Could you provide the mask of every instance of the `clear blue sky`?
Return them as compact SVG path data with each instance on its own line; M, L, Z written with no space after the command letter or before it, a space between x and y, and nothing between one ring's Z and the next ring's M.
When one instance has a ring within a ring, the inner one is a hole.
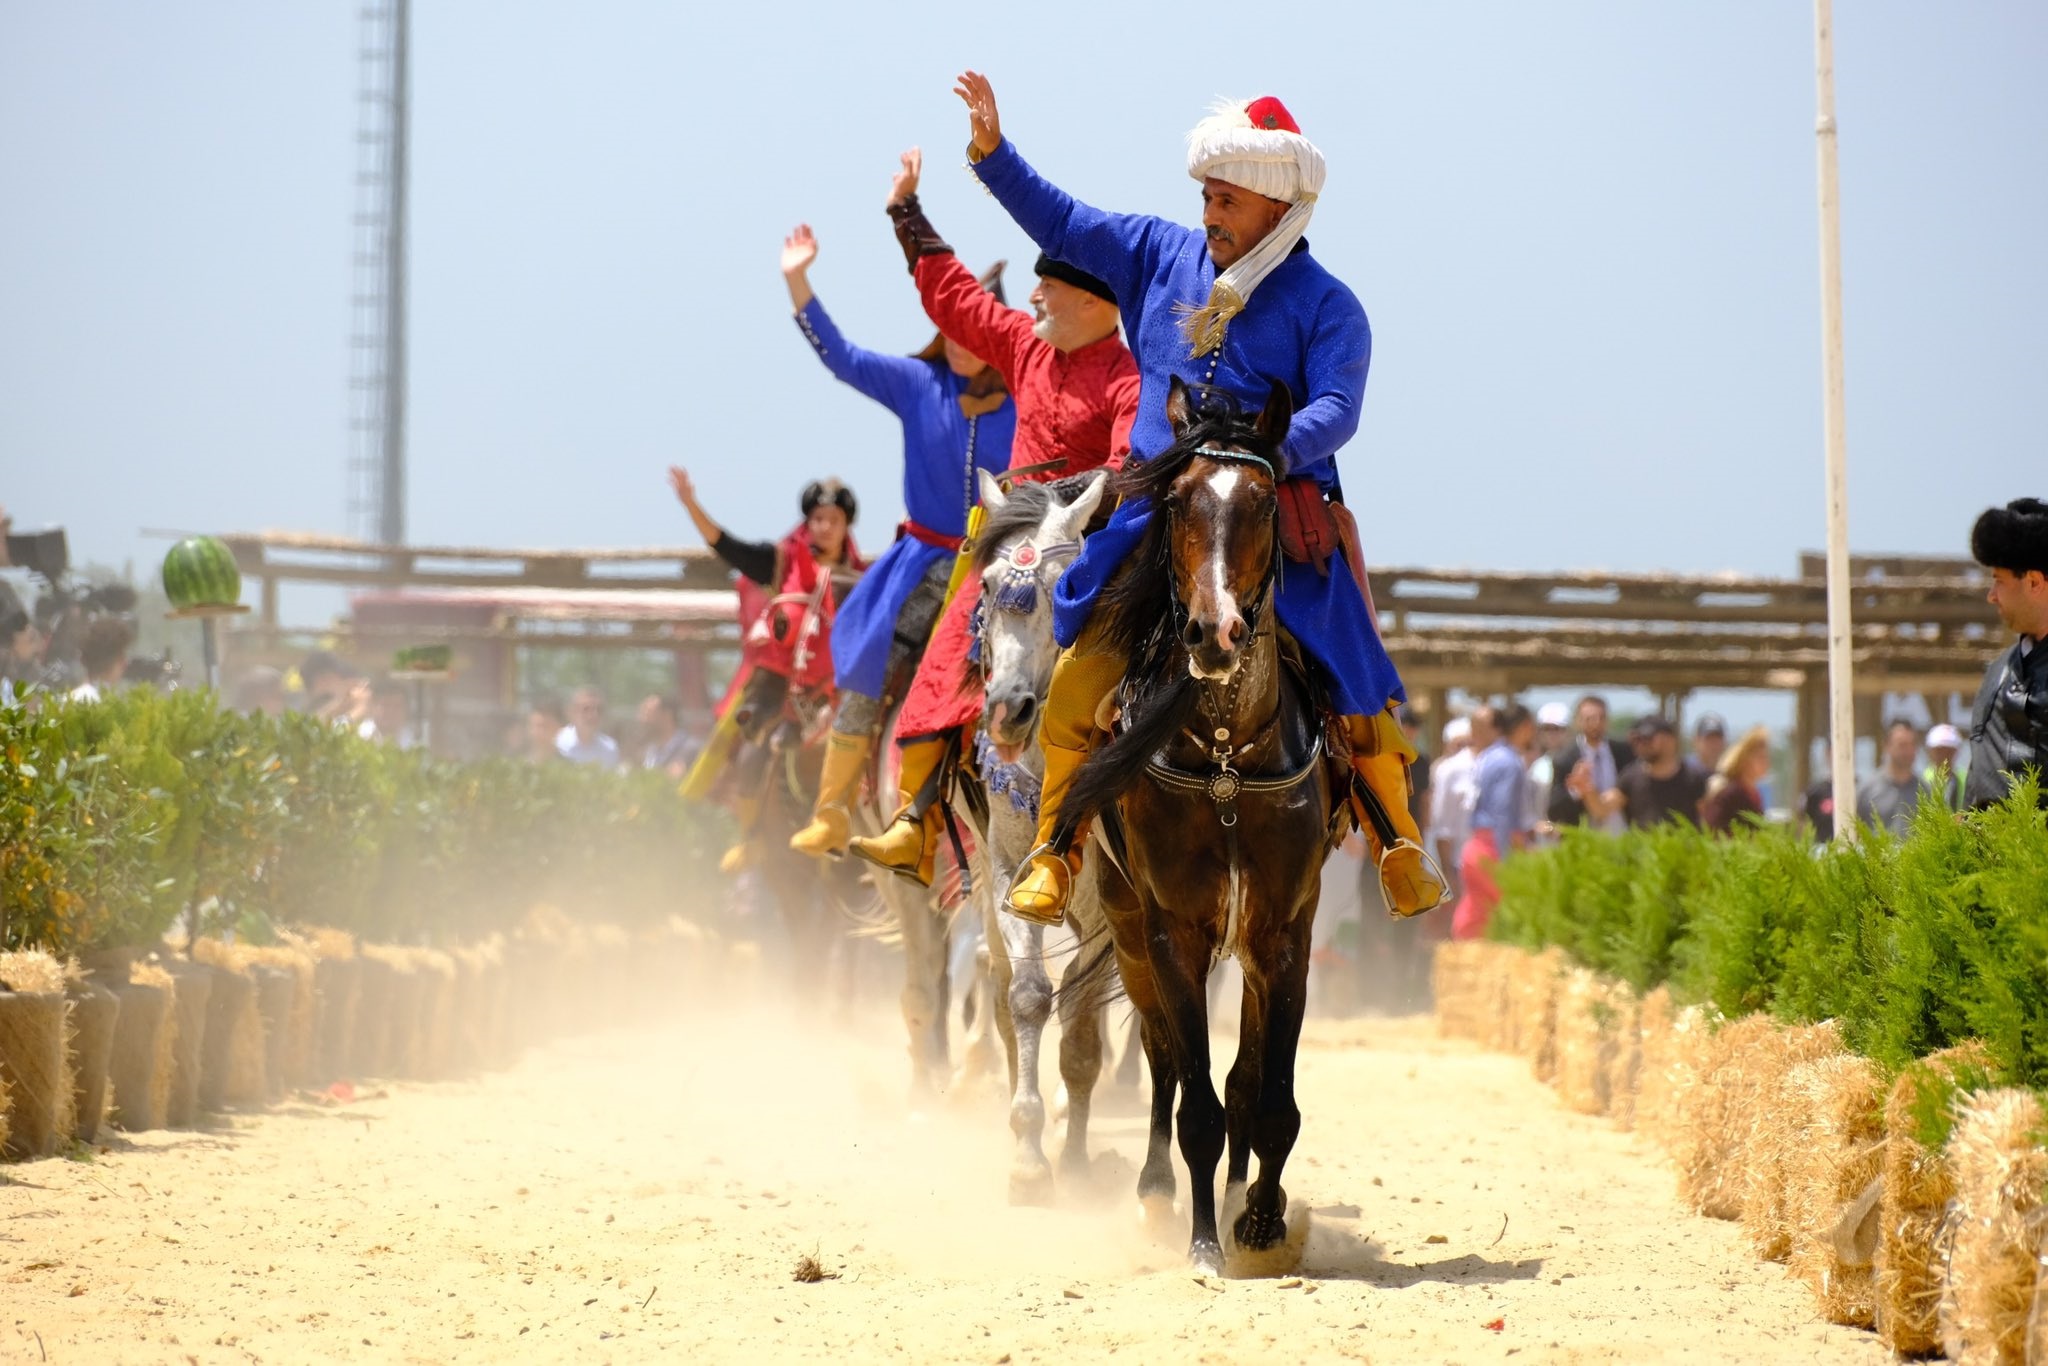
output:
M1375 563L1791 572L1796 551L1822 542L1811 14L1804 4L1079 5L915 17L851 5L542 4L416 0L411 522L415 540L483 544L646 545L692 539L661 478L669 461L687 463L719 516L758 535L785 530L802 480L835 471L859 488L871 543L901 514L889 417L825 377L792 326L775 262L780 234L805 219L821 234L818 292L853 339L906 351L929 336L880 207L896 152L921 142L932 217L972 263L1006 255L1020 297L1033 251L959 166L966 126L949 81L967 63L991 73L1018 146L1053 180L1094 203L1193 219L1199 204L1182 166L1182 135L1216 93L1281 95L1330 160L1311 242L1366 303L1377 338L1361 433L1345 453L1354 505L1387 498L1367 529ZM9 4L0 15L0 498L22 525L67 524L78 559L155 561L140 527L343 530L357 19L353 3ZM1953 552L1985 504L2048 489L2048 5L1854 0L1837 14L1853 538L1858 550Z

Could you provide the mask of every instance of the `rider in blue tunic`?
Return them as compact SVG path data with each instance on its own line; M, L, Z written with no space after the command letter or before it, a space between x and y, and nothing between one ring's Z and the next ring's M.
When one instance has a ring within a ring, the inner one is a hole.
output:
M1203 228L1192 229L1150 216L1109 214L1081 203L1034 173L1003 135L988 80L971 71L960 79L974 134L969 156L978 178L1042 250L1106 281L1116 295L1143 378L1131 460L1157 455L1175 439L1164 410L1172 377L1230 395L1256 411L1276 380L1288 386L1296 409L1284 446L1290 476L1311 478L1327 496L1337 487L1336 453L1356 432L1372 346L1369 324L1358 299L1311 256L1303 234L1324 177L1324 160L1277 99L1220 105L1190 136L1188 170L1203 186ZM1406 764L1414 756L1390 711L1405 696L1362 586L1341 554L1322 573L1284 573L1274 596L1277 617L1321 668L1334 709L1345 716L1358 771L1394 823L1395 841L1373 841L1390 908L1408 915L1438 904L1444 888L1430 872L1408 809ZM1055 593L1055 631L1066 650L1054 675L1042 736L1047 766L1041 808L1041 847L1013 887L1009 908L1023 917L1057 924L1079 865L1079 848L1052 849L1059 801L1093 741L1098 704L1121 676L1123 661L1092 648L1087 626L1095 598L1138 544L1152 511L1148 499L1127 500L1064 576Z
M791 837L791 848L812 855L844 853L850 833L849 804L891 699L907 688L938 613L977 492L977 470L1000 474L1008 465L1016 413L997 370L942 336L909 358L868 351L846 342L809 287L808 270L818 251L811 228L801 225L783 244L782 267L800 330L833 376L888 408L902 423L904 442L904 497L907 515L894 544L876 560L838 610L831 640L838 703L812 823ZM982 280L1000 295L1000 262Z

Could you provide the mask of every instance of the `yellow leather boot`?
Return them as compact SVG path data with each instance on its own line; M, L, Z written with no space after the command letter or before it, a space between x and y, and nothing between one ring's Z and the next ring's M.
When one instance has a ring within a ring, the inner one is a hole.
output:
M794 851L815 857L844 854L850 833L850 802L873 744L873 738L834 731L830 733L818 796L811 823L791 836L788 846Z
M750 860L750 849L754 830L764 800L758 796L737 798L732 805L739 832L736 840L725 852L720 861L720 872L729 876L736 875L744 869Z
M930 887L933 878L939 837L945 828L942 804L935 800L920 819L912 813L913 804L942 761L947 747L947 737L939 736L901 745L899 789L900 806L890 825L879 836L853 838L848 845L849 852L866 861Z
M1401 731L1391 706L1375 716L1351 716L1344 718L1354 769L1380 802L1396 837L1391 845L1385 844L1357 794L1351 797L1358 823L1376 867L1388 908L1396 915L1408 918L1442 904L1449 892L1441 872L1426 853L1409 805L1411 790L1408 769L1416 753Z
M1089 652L1090 638L1085 635L1059 657L1050 686L1041 734L1045 770L1041 790L1037 847L1019 870L1007 900L1008 910L1022 919L1050 926L1060 924L1083 862L1078 838L1064 851L1054 845L1062 804L1075 773L1091 751L1096 735L1095 720L1101 704L1121 679L1125 662L1112 654Z

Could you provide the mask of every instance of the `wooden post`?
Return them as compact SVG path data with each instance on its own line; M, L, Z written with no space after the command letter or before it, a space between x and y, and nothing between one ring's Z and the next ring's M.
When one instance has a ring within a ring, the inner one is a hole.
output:
M1850 572L1848 546L1837 130L1835 116L1831 0L1815 0L1816 41L1818 186L1821 272L1827 525L1827 566L1826 583L1832 780L1838 841L1855 840L1854 797Z

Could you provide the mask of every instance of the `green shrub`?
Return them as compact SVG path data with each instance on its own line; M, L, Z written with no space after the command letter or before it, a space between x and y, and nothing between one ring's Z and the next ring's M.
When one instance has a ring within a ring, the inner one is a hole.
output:
M1958 818L1933 799L1924 804L1905 840L1871 829L1856 846L1813 849L1791 829L1764 827L1735 839L1716 839L1679 824L1612 837L1573 829L1553 848L1508 859L1499 870L1504 899L1489 930L1493 937L1531 947L1558 945L1580 964L1618 977L1641 992L1668 981L1677 1000L1709 1003L1728 1016L1766 1009L1787 1021L1837 1020L1849 1045L1891 1070L1966 1038L1984 1039L2001 1083L2048 1087L2048 844L2037 784L2029 781L1997 807Z
M619 923L710 911L724 883L705 875L725 837L723 816L682 800L666 776L502 759L456 763L363 740L346 730L299 714L276 719L220 711L209 694L134 691L91 705L48 699L0 711L0 945L70 951L154 942L180 917L194 934L235 931L259 942L287 922L328 924L376 939L421 943L459 941L513 928L537 902Z

